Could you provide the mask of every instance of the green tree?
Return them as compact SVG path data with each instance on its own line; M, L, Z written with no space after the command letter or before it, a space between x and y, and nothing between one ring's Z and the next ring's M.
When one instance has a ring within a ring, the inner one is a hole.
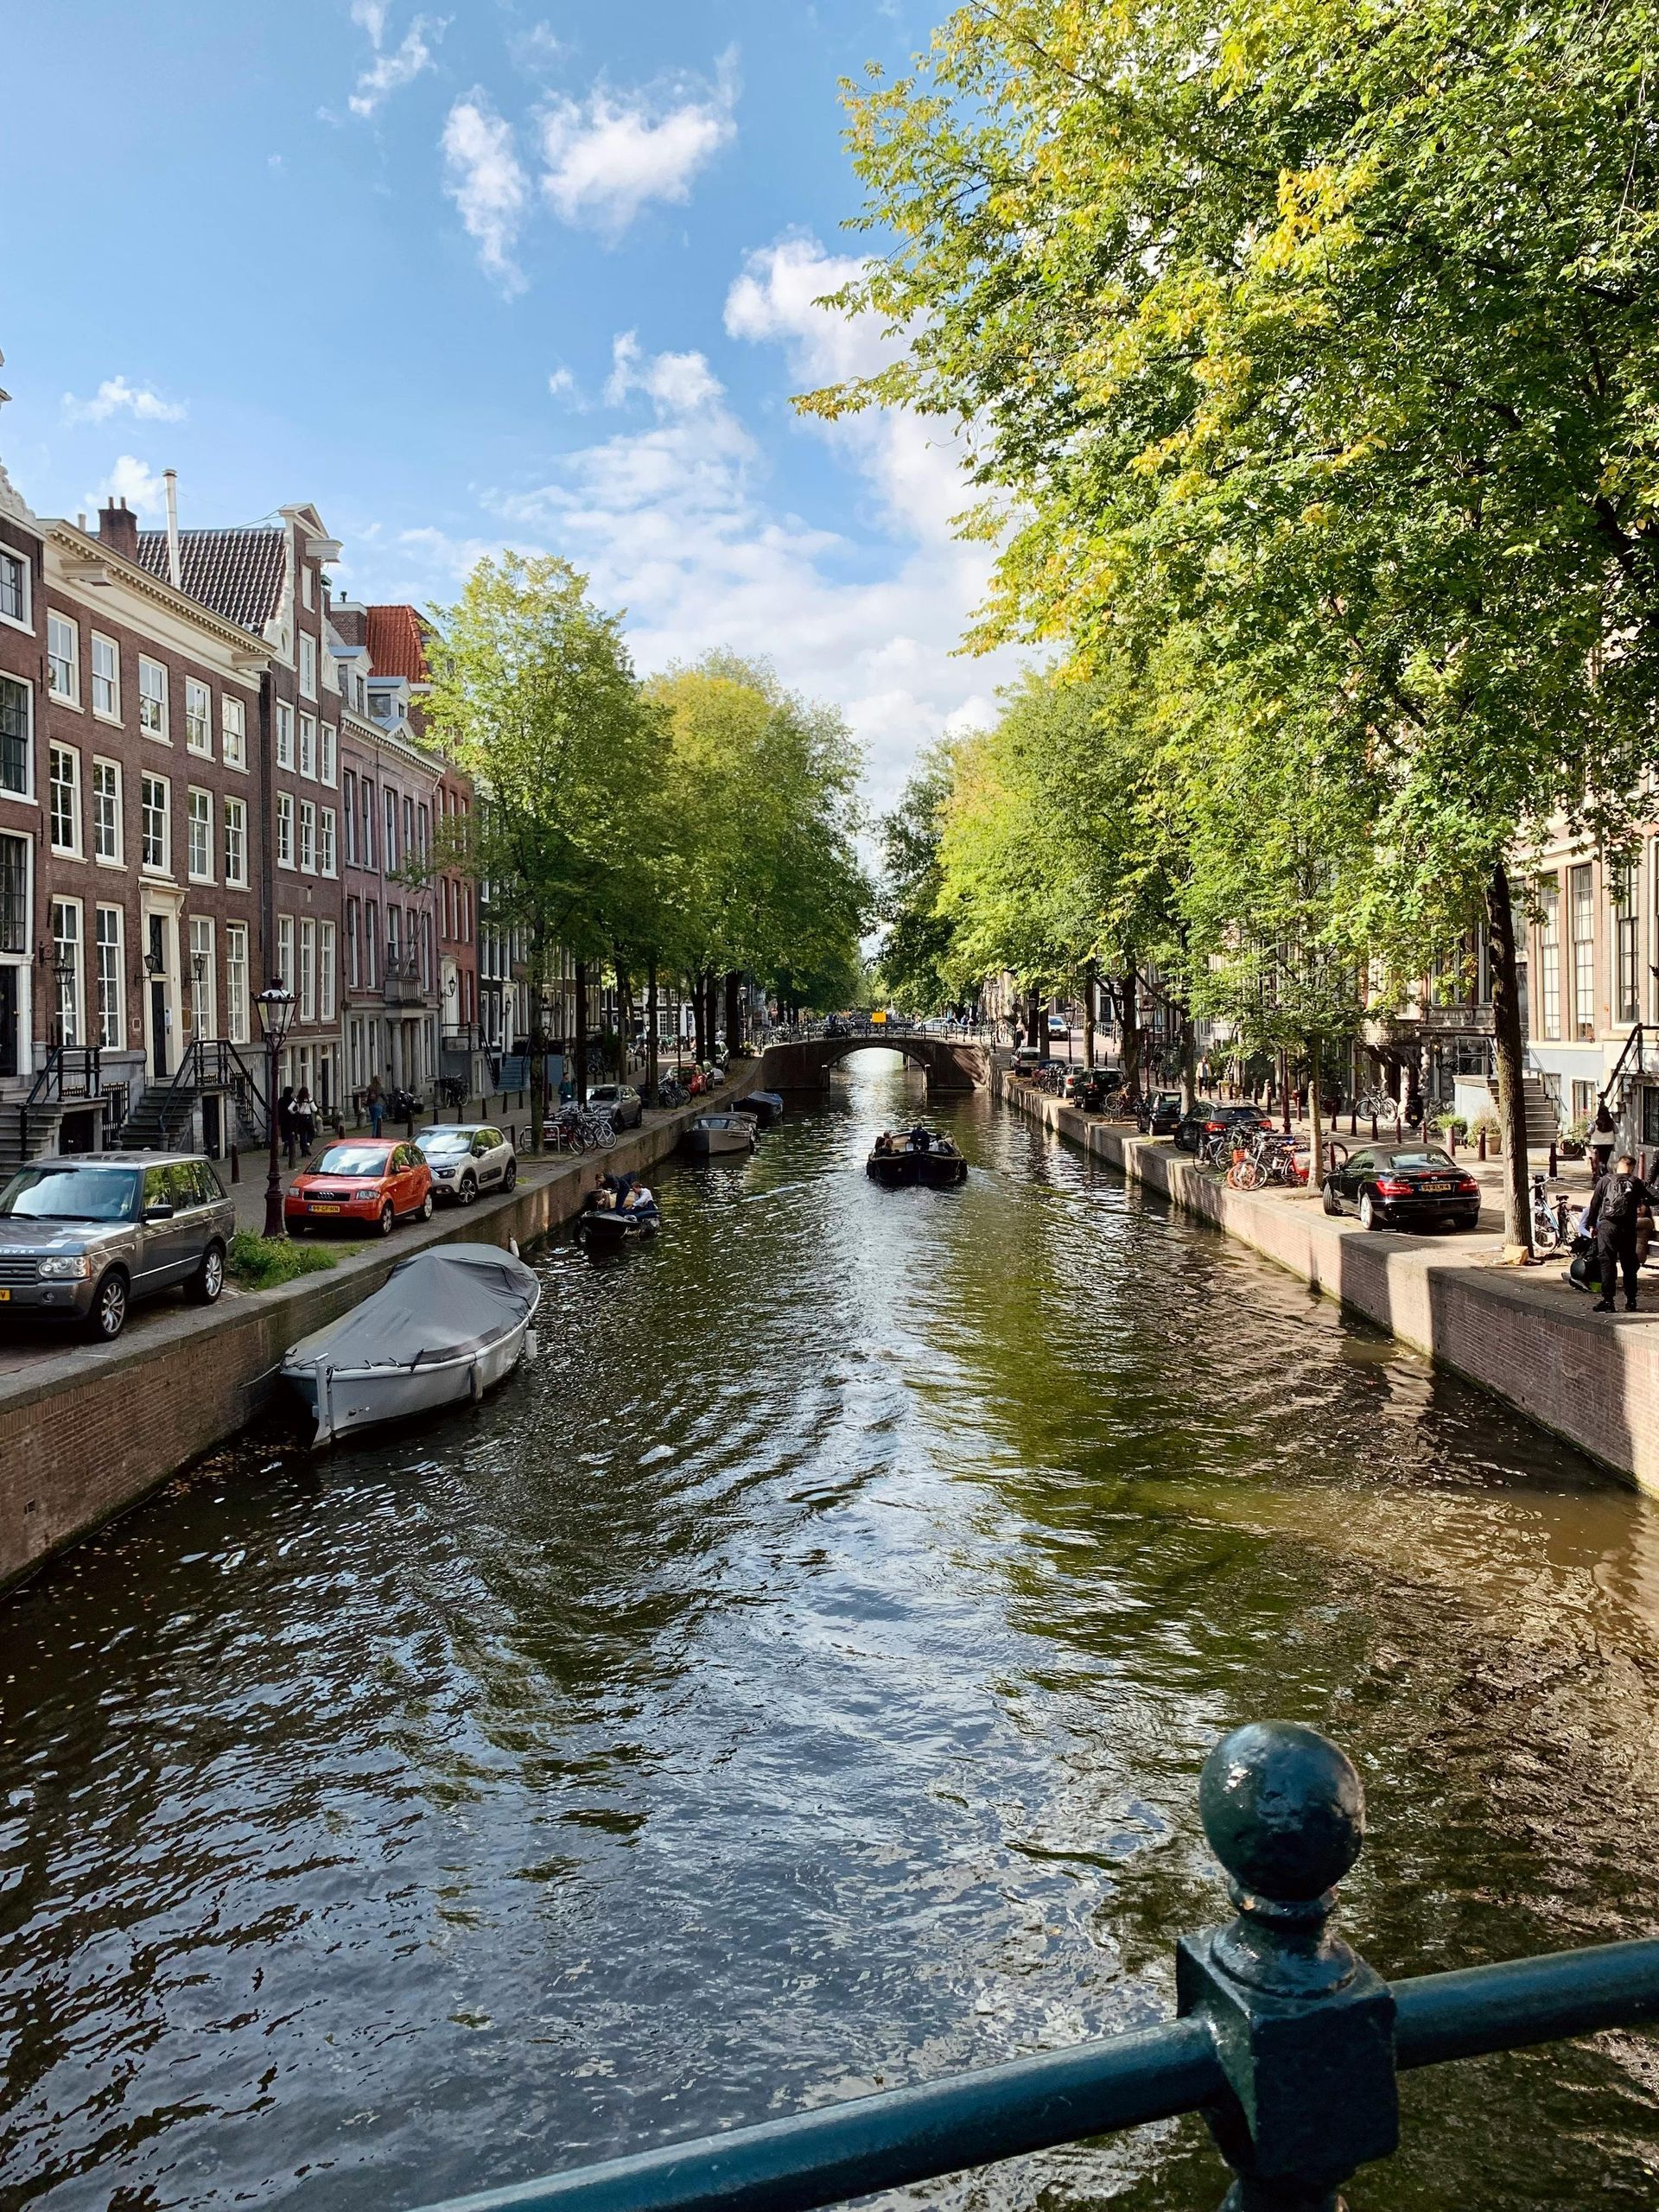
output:
M925 1015L938 1013L957 995L949 971L955 969L953 926L938 907L944 883L940 856L944 809L952 785L953 761L948 741L925 748L896 806L880 820L881 879L875 912L884 931L878 964L880 993L908 1012Z

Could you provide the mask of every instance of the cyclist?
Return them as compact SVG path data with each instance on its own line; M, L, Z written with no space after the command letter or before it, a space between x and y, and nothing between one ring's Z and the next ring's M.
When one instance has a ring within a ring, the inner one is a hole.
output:
M1625 1152L1597 1182L1583 1220L1584 1233L1595 1235L1600 1296L1592 1311L1612 1313L1618 1274L1623 1272L1626 1311L1637 1311L1638 1249L1637 1226L1639 1211L1645 1205L1651 1211L1655 1203L1653 1191L1636 1173L1636 1158Z

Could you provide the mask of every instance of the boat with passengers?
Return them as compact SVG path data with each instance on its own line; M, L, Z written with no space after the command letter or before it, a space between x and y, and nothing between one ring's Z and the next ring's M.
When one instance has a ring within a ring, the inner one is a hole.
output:
M950 1137L919 1123L905 1132L883 1131L877 1138L867 1161L867 1175L887 1188L918 1185L948 1187L966 1183L967 1160Z

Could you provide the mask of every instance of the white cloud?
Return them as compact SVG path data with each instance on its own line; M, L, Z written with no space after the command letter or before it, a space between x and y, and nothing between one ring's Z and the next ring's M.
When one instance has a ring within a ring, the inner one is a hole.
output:
M124 376L118 375L100 384L93 398L83 401L66 393L61 401L65 420L71 423L104 422L117 413L129 413L139 420L172 423L185 419L186 406L165 402L150 387L134 388Z
M548 388L551 396L566 399L571 404L577 404L577 387L574 372L566 365L561 365L548 376Z
M376 59L359 77L347 104L352 113L363 118L372 115L391 94L436 65L429 41L442 37L448 21L416 15L400 45L391 52L381 50L387 10L378 0L357 0L352 10L353 19L366 29L376 49Z
M607 405L621 406L632 391L642 391L651 397L659 416L685 415L706 408L722 396L723 387L710 370L706 358L701 352L664 352L648 358L642 353L635 332L619 334L613 340L613 368L603 391Z
M697 88L682 81L667 87L618 93L601 85L582 104L562 97L549 106L540 120L545 167L542 189L556 214L569 225L588 224L613 236L621 233L650 200L683 203L696 174L735 135L734 111L737 92L733 54L721 59L715 86Z
M563 57L569 49L545 21L539 21L527 30L509 40L509 51L516 66L526 73L534 74L545 71Z
M162 478L140 460L129 454L121 454L99 487L86 497L89 511L124 499L128 505L142 514L160 518L164 511L164 487Z
M528 180L517 156L512 126L493 112L482 92L476 90L467 99L455 102L446 121L442 142L445 164L445 191L455 202L467 232L477 244L481 264L509 297L524 291L524 281L512 256L529 197Z

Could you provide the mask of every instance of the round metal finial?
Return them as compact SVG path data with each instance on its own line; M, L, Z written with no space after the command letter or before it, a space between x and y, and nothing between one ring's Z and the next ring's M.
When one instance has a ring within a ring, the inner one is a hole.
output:
M1362 1849L1365 1821L1363 1790L1357 1770L1338 1747L1310 1726L1291 1722L1250 1723L1230 1732L1212 1750L1201 1772L1198 1796L1200 1815L1210 1845L1241 1892L1256 1899L1285 1905L1311 1904L1324 1896L1353 1866Z

